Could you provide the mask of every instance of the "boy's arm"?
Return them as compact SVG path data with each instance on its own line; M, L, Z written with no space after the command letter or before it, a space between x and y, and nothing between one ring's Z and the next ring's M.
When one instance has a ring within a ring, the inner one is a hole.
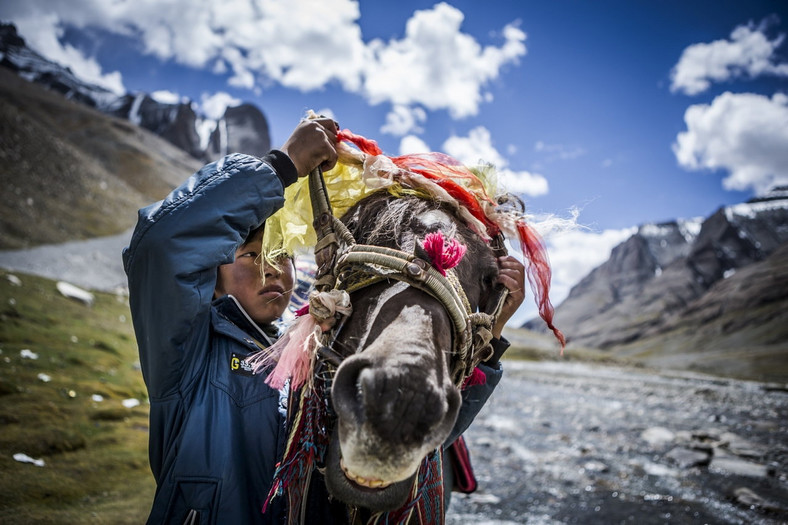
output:
M128 276L131 310L140 353L142 368L151 398L165 397L176 392L182 381L189 381L189 369L195 369L202 357L189 355L189 348L201 345L184 345L188 337L207 337L208 318L216 280L216 269L219 265L232 262L236 248L249 233L282 205L284 186L297 178L297 171L286 154L275 151L261 159L246 155L234 154L206 166L169 194L164 200L140 210L138 222L129 246L123 253L124 267Z

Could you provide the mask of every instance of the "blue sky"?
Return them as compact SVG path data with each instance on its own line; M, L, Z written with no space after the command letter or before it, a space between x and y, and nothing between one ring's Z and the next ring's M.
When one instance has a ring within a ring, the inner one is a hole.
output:
M277 1L143 0L120 2L100 1L9 0L0 4L0 19L16 23L22 36L41 53L70 67L80 75L120 91L147 91L166 99L187 97L209 115L239 101L254 102L269 118L274 145L282 143L307 108L330 112L343 127L377 140L388 154L425 149L447 152L471 163L481 159L498 164L508 188L520 193L531 213L571 217L574 209L582 229L548 238L555 270L555 302L559 302L577 280L607 257L610 249L643 223L709 215L722 205L740 202L788 179L788 3L780 1L503 1L397 2L334 0Z

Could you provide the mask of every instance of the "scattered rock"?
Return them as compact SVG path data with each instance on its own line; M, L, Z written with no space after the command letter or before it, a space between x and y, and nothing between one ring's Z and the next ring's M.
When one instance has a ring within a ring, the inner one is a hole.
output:
M653 476L662 477L679 477L679 472L664 465L650 462L645 462L641 465L646 474Z
M22 286L22 282L17 276L12 274L9 274L5 276L10 283L10 284L17 287Z
M735 457L717 457L715 456L709 465L709 471L718 474L737 475L753 477L764 478L769 475L769 471L766 466L748 461Z
M733 501L742 506L755 510L759 510L772 513L785 513L788 509L774 502L767 500L749 488L745 487L739 487L733 491Z
M469 496L470 500L477 504L484 504L495 505L500 503L501 499L493 494L474 493Z
M95 298L93 294L83 289L69 283L62 281L56 283L57 290L64 296L78 301L88 306L92 306L94 302Z
M44 467L45 463L43 459L35 459L23 453L17 453L13 455L13 459L19 462L26 463L30 463L36 466L40 467Z
M709 452L701 450L694 450L682 447L675 447L668 452L666 456L670 461L679 467L684 468L689 468L697 466L704 466L709 464L711 457Z
M764 456L767 452L767 448L763 446L755 444L735 434L728 432L721 434L722 445L726 448L733 454L739 456L758 459Z
M651 427L641 433L641 438L647 442L652 446L661 446L671 442L675 439L675 433L664 427Z
M609 471L609 467L605 464L601 462L597 461L588 461L583 466L586 472L596 472L605 473Z
M20 350L20 357L26 359L36 360L40 357L39 356L38 354L33 352L29 349L24 349Z

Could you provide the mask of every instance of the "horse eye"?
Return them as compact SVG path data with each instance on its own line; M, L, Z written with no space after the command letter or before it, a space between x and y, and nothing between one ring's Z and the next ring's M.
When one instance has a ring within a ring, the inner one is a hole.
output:
M483 272L483 282L484 286L490 288L494 287L498 283L496 283L498 276L499 272L497 266L489 268Z

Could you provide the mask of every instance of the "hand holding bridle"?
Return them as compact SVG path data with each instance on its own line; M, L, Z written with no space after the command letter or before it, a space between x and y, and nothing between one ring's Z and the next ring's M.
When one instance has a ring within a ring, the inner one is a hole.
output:
M288 155L296 167L299 177L305 176L319 166L323 171L328 171L336 165L337 159L337 153L336 149L338 125L334 120L327 118L303 120L294 130L280 150Z
M507 255L498 258L499 274L497 282L509 290L502 309L498 316L492 331L494 337L500 338L504 326L517 310L524 300L525 296L524 286L525 282L525 269L522 263L513 256Z

